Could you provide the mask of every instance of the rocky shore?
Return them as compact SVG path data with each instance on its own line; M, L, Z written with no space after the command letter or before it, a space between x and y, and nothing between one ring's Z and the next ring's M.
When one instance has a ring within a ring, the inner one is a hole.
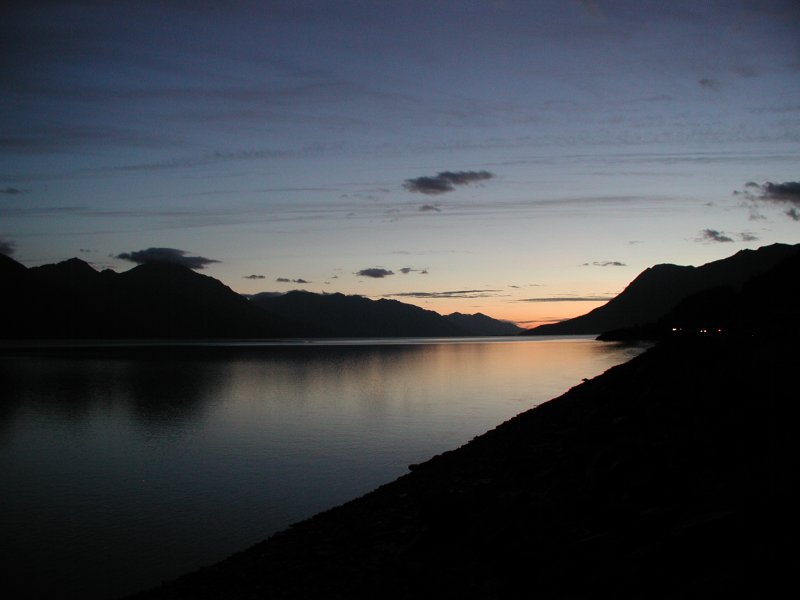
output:
M640 356L570 390L563 396L522 414L460 448L411 467L409 474L360 498L306 520L222 562L135 596L140 600L191 598L671 598L772 597L782 581L799 572L798 529L800 438L796 433L800 411L796 384L797 340L733 339L720 336L666 341Z

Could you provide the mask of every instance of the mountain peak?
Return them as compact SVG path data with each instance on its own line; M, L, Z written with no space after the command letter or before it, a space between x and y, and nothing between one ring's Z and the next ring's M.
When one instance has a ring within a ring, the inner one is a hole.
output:
M34 267L34 269L49 269L76 273L80 272L87 273L91 272L96 273L97 271L87 262L76 257L74 257L69 259L52 264L41 265L40 267Z
M666 263L656 265L644 270L617 296L605 304L584 315L557 323L539 326L524 333L531 335L598 334L606 331L629 328L656 321L677 306L684 298L718 286L729 286L737 291L751 277L769 270L783 260L800 252L800 245L790 245L777 243L752 250L741 250L729 257L698 266L682 266Z
M520 334L523 330L513 323L492 318L482 313L466 314L455 312L446 316L447 319L461 327L471 332L472 335L485 336L512 336Z

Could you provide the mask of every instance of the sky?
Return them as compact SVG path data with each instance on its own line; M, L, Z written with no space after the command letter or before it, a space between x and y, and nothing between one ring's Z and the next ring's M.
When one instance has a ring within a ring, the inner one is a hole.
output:
M800 242L800 4L795 0L725 1L575 0L241 1L197 2L12 2L0 10L0 250L29 267L79 257L97 268L124 271L152 258L180 261L244 294L302 289L397 299L445 314L481 312L528 327L583 314L617 294L645 268L660 263L699 265L767 244Z

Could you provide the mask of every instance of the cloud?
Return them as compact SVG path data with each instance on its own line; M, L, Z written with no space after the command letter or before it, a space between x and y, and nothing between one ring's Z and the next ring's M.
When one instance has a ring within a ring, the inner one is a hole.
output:
M759 76L759 70L749 65L736 65L730 70L735 74L741 77L747 78L751 78Z
M133 172L150 171L160 171L208 166L219 163L239 161L260 160L300 157L313 154L312 150L298 152L286 150L261 149L263 150L215 151L202 155L174 158L151 162L119 165L101 168L101 171Z
M703 229L698 240L699 241L726 242L731 242L734 240L723 232L713 229Z
M613 299L613 296L561 296L557 297L536 297L517 300L517 302L592 302L609 301Z
M402 274L406 274L414 272L416 272L420 274L428 274L428 270L426 269L420 269L409 267L404 267L399 270Z
M421 212L441 212L441 210L438 206L430 204L425 204L421 206L417 209Z
M694 239L695 241L702 242L734 242L734 235L739 241L746 242L756 241L760 238L751 232L743 232L737 233L720 231L713 229L705 229L700 232L700 236Z
M288 283L292 281L288 278L282 277L278 277L275 282Z
M255 274L251 274L243 277L243 278L248 279L254 280L265 279L265 275Z
M220 261L199 256L189 256L187 252L182 250L171 248L160 248L152 247L148 249L118 254L115 258L130 261L138 264L149 263L163 263L178 264L193 269L203 269L209 264L216 263Z
M370 268L363 269L355 273L356 275L361 276L373 278L383 278L390 275L394 275L393 271L378 267L374 267Z
M788 203L800 208L800 181L791 182L777 183L767 182L761 185L749 181L745 186L745 194L756 200L770 201L778 203Z
M426 299L439 299L462 298L468 299L494 297L501 296L501 290L461 290L437 292L409 292L390 294L387 296L396 297L400 297Z
M541 324L547 324L561 321L565 320L562 316L561 318L555 317L549 317L545 316L537 319L522 320L514 321L518 326L522 327Z
M719 90L722 84L717 80L709 78L702 78L698 81L699 85L705 89L714 90Z
M626 264L619 261L596 261L589 263L584 263L580 266L597 266L601 267L614 266L618 266L620 267L624 266L628 266Z
M9 256L13 255L15 250L15 244L9 240L0 239L0 254L5 254L3 255Z
M485 180L491 179L494 175L486 170L481 171L444 171L440 172L434 176L423 176L406 180L403 185L407 191L429 195L436 195L454 191L456 186L465 185ZM426 210L439 210L431 205L424 205L432 207Z
M0 194L13 195L24 193L24 190L18 189L20 188L11 187L8 187L0 189Z
M311 282L301 278L296 278L291 281L295 283L306 284L311 283Z
M800 221L800 181L792 181L780 183L767 182L760 184L750 181L745 184L744 190L734 191L734 195L742 195L751 211L751 219L763 218L758 211L759 207L764 203L787 206L784 214L795 221Z

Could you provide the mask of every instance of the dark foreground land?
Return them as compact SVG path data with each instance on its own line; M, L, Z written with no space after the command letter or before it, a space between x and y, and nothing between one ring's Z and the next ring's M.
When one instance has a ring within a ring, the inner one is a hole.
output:
M309 519L225 561L143 594L136 598L659 598L774 597L783 581L796 590L795 575L800 572L800 498L795 490L800 475L799 396L796 386L797 340L702 338L668 340L635 359L573 389L561 397L514 418L463 447L416 466L407 475L363 497Z

